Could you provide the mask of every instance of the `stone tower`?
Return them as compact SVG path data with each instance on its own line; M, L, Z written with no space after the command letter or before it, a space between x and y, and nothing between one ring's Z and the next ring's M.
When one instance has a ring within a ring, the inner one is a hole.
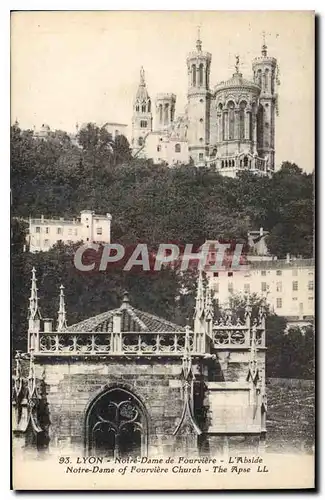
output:
M200 39L200 32L198 32L198 38L196 44L196 51L189 53L187 59L188 81L188 136L189 153L196 165L204 165L206 156L208 155L209 147L210 125L210 103L211 97L209 87L210 70L211 60L211 54L207 52L202 51L202 43Z
M267 51L267 47L264 40L262 47L261 55L253 60L252 69L253 67L254 82L258 84L261 89L257 120L257 150L259 157L264 158L268 165L269 170L274 171L275 159L275 126L276 104L276 93L275 89L277 62L275 58L268 56Z
M175 114L176 95L169 93L161 93L157 94L156 101L156 115L155 130L163 130L169 128L172 123L173 123Z
M145 79L145 75L143 67L141 67L140 74L140 81L138 89L136 95L133 107L132 128L132 148L136 150L143 146L146 135L152 131L152 121L151 100L148 93L146 86Z

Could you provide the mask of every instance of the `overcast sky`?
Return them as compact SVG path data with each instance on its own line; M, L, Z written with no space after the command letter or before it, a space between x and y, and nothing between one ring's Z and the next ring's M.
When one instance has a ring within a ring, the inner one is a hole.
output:
M285 160L293 161L308 172L313 171L314 161L314 20L311 12L212 12L140 12L13 12L11 35L12 122L17 118L22 128L40 128L43 122L49 124L51 128L73 131L76 123L114 121L130 125L132 116L132 102L138 85L140 66L144 66L148 90L153 100L157 92L172 92L177 95L176 112L182 113L186 102L187 83L186 54L195 48L197 25L201 26L203 49L212 53L211 86L231 76L234 71L235 55L240 54L241 70L245 77L251 78L251 60L260 54L263 30L265 31L269 54L278 59L281 84L279 88L279 115L276 122L276 165Z

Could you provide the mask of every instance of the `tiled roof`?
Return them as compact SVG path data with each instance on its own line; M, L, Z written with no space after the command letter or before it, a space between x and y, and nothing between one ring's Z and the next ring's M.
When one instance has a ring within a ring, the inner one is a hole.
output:
M123 303L121 307L113 310L108 311L73 325L67 328L66 332L108 332L112 331L113 325L113 316L117 313L121 313L121 328L122 332L141 332L145 333L158 332L180 332L185 331L185 328L181 326L154 315L139 310L134 308L128 303Z

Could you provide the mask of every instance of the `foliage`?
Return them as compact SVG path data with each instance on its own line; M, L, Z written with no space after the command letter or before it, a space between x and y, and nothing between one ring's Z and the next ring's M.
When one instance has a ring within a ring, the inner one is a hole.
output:
M270 178L258 177L247 172L234 179L220 176L218 172L207 168L197 168L192 164L169 168L164 165L155 165L149 160L132 158L127 138L118 135L114 140L104 127L89 124L80 130L76 144L63 130L51 131L45 141L34 136L31 130L21 130L16 123L11 129L12 243L12 317L14 346L25 349L30 272L33 265L37 267L43 315L55 317L58 304L58 288L62 279L66 289L66 298L70 324L119 305L123 289L128 289L133 305L182 324L192 319L195 296L196 274L191 270L181 276L170 269L155 273L144 273L141 278L135 273L124 273L118 270L90 275L78 274L73 264L73 247L58 244L47 253L31 254L23 252L26 224L28 216L75 217L81 210L91 209L99 213L111 212L112 216L112 241L132 245L143 240L154 250L159 243L172 243L200 245L207 239L234 239L241 242L246 240L248 231L262 227L269 232L268 243L270 250L280 258L288 253L310 258L313 253L313 175L304 174L296 165L287 162ZM309 332L304 338L295 331L284 336L285 321L268 311L268 374L278 376L286 370L289 362L291 375L302 373L306 376L312 376L311 355L312 336ZM303 355L297 353L303 344Z

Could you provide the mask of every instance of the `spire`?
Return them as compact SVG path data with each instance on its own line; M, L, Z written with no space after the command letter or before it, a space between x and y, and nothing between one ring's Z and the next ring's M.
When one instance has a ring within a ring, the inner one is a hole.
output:
M200 38L201 38L200 35L200 26L198 26L197 29L197 35L196 48L198 52L201 52L202 50L202 42Z
M145 79L145 72L143 66L141 66L140 73L140 81L136 96L136 99L141 101L145 101L149 99L148 91L147 91Z
M196 299L195 311L195 315L197 318L201 318L204 312L205 302L204 292L203 279L203 274L201 270L200 269L199 274Z
M59 308L58 315L58 322L57 331L60 332L64 331L67 327L66 316L65 304L64 291L64 287L61 283L60 290Z
M145 74L143 66L141 66L140 73L140 85L145 86Z
M38 303L38 296L37 292L38 290L36 285L37 281L36 276L36 270L33 266L32 270L31 289L31 293L29 301L30 302L29 307L29 319L41 319L41 316Z
M210 286L208 286L207 289L206 293L205 308L205 316L206 320L212 320L213 318L213 311L212 292Z
M262 52L262 56L266 57L267 55L267 51L266 38L265 31L263 31L263 35L262 33L263 39Z

